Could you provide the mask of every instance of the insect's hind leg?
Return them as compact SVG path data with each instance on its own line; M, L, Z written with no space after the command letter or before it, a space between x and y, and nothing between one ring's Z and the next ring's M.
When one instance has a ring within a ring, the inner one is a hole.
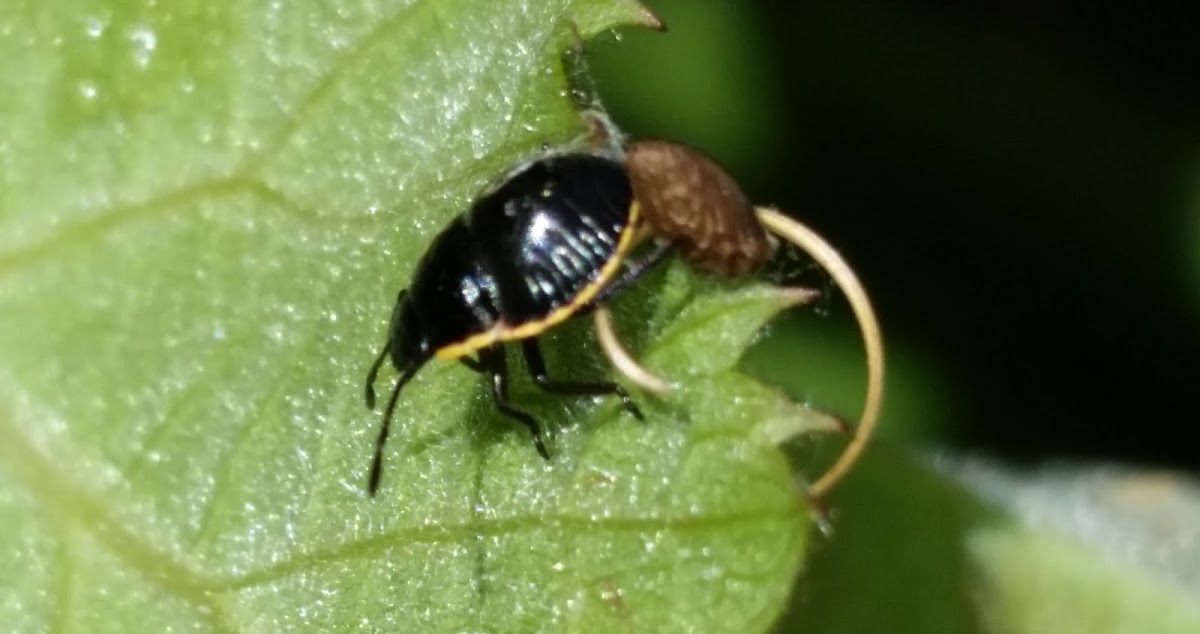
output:
M544 459L549 460L550 456L543 442L540 425L530 414L516 409L510 406L508 400L508 368L504 348L499 344L481 350L479 364L491 374L491 385L493 399L498 410L505 415L527 426L532 434L534 444L538 452Z
M614 394L621 398L624 408L637 419L642 420L643 415L624 388L613 382L607 381L585 382L568 382L551 379L548 375L540 346L534 337L523 341L522 346L528 369L535 383L542 389L548 392L566 395L589 395L593 396Z
M645 253L635 259L631 258L625 262L624 269L619 275L606 286L598 292L596 296L581 309L580 314L593 310L596 306L604 303L639 280L648 272L673 252L672 244L655 242Z

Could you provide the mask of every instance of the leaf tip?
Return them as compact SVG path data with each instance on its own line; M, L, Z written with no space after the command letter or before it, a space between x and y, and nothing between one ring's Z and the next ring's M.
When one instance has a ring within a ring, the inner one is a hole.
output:
M850 426L840 417L813 408L801 403L796 403L780 395L778 399L776 414L760 422L760 428L772 445L780 446L798 437L811 434L849 434Z
M821 297L822 293L819 289L804 287L777 287L772 290L772 295L776 298L779 303L781 308L789 308L814 302Z
M660 32L666 32L667 28L666 24L651 9L641 2L637 2L636 4L640 14L637 19L636 25L652 30Z

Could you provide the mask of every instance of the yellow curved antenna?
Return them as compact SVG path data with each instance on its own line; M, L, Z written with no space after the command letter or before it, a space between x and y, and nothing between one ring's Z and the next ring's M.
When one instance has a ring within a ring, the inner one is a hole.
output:
M803 224L771 208L755 207L756 214L764 226L773 233L797 245L825 269L847 298L859 326L865 348L868 380L863 410L851 440L838 458L809 488L810 494L817 499L822 497L847 474L860 457L871 437L877 424L882 404L884 388L884 350L880 325L865 289L847 262L824 238Z
M672 386L669 382L650 371L636 361L620 341L615 331L608 309L602 305L594 310L594 321L598 339L603 351L614 367L634 384L646 391L661 396L670 390Z
M808 489L815 499L822 498L846 475L861 456L876 428L882 404L884 388L884 350L880 325L865 289L845 259L820 235L805 225L771 208L755 207L755 213L762 225L772 233L796 245L816 261L842 290L852 309L860 330L866 354L867 384L863 410L851 440L838 458ZM598 339L604 352L615 368L636 385L649 392L661 395L671 389L670 383L639 364L622 345L616 333L608 310L600 305L594 312L594 320Z

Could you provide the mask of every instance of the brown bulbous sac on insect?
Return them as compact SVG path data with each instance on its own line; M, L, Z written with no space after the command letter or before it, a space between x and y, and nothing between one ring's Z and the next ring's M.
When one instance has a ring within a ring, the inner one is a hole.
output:
M641 140L630 142L626 150L626 161L633 194L641 207L641 216L651 234L657 238L674 244L691 264L701 270L728 277L745 275L762 265L771 255L773 250L766 231L758 220L752 205L735 180L713 160L696 150L680 144L661 140Z

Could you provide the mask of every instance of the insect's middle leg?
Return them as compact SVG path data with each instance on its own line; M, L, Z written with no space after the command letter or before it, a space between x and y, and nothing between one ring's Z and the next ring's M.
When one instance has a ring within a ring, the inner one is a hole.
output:
M594 396L615 394L621 398L624 408L637 419L642 420L644 416L626 391L618 384L608 381L584 382L568 382L551 379L547 373L544 358L536 339L532 338L523 341L522 346L528 369L535 383L542 389L548 392L567 395L587 395Z
M481 353L479 361L467 356L460 357L459 360L464 366L477 373L485 374L489 372L489 368L484 365L483 358L483 353Z
M499 411L509 417L520 422L529 428L537 451L544 459L549 460L550 456L543 442L540 426L536 420L529 414L511 407L508 402L508 371L505 350L501 344L497 344L480 351L479 365L491 374L492 395L496 406Z

